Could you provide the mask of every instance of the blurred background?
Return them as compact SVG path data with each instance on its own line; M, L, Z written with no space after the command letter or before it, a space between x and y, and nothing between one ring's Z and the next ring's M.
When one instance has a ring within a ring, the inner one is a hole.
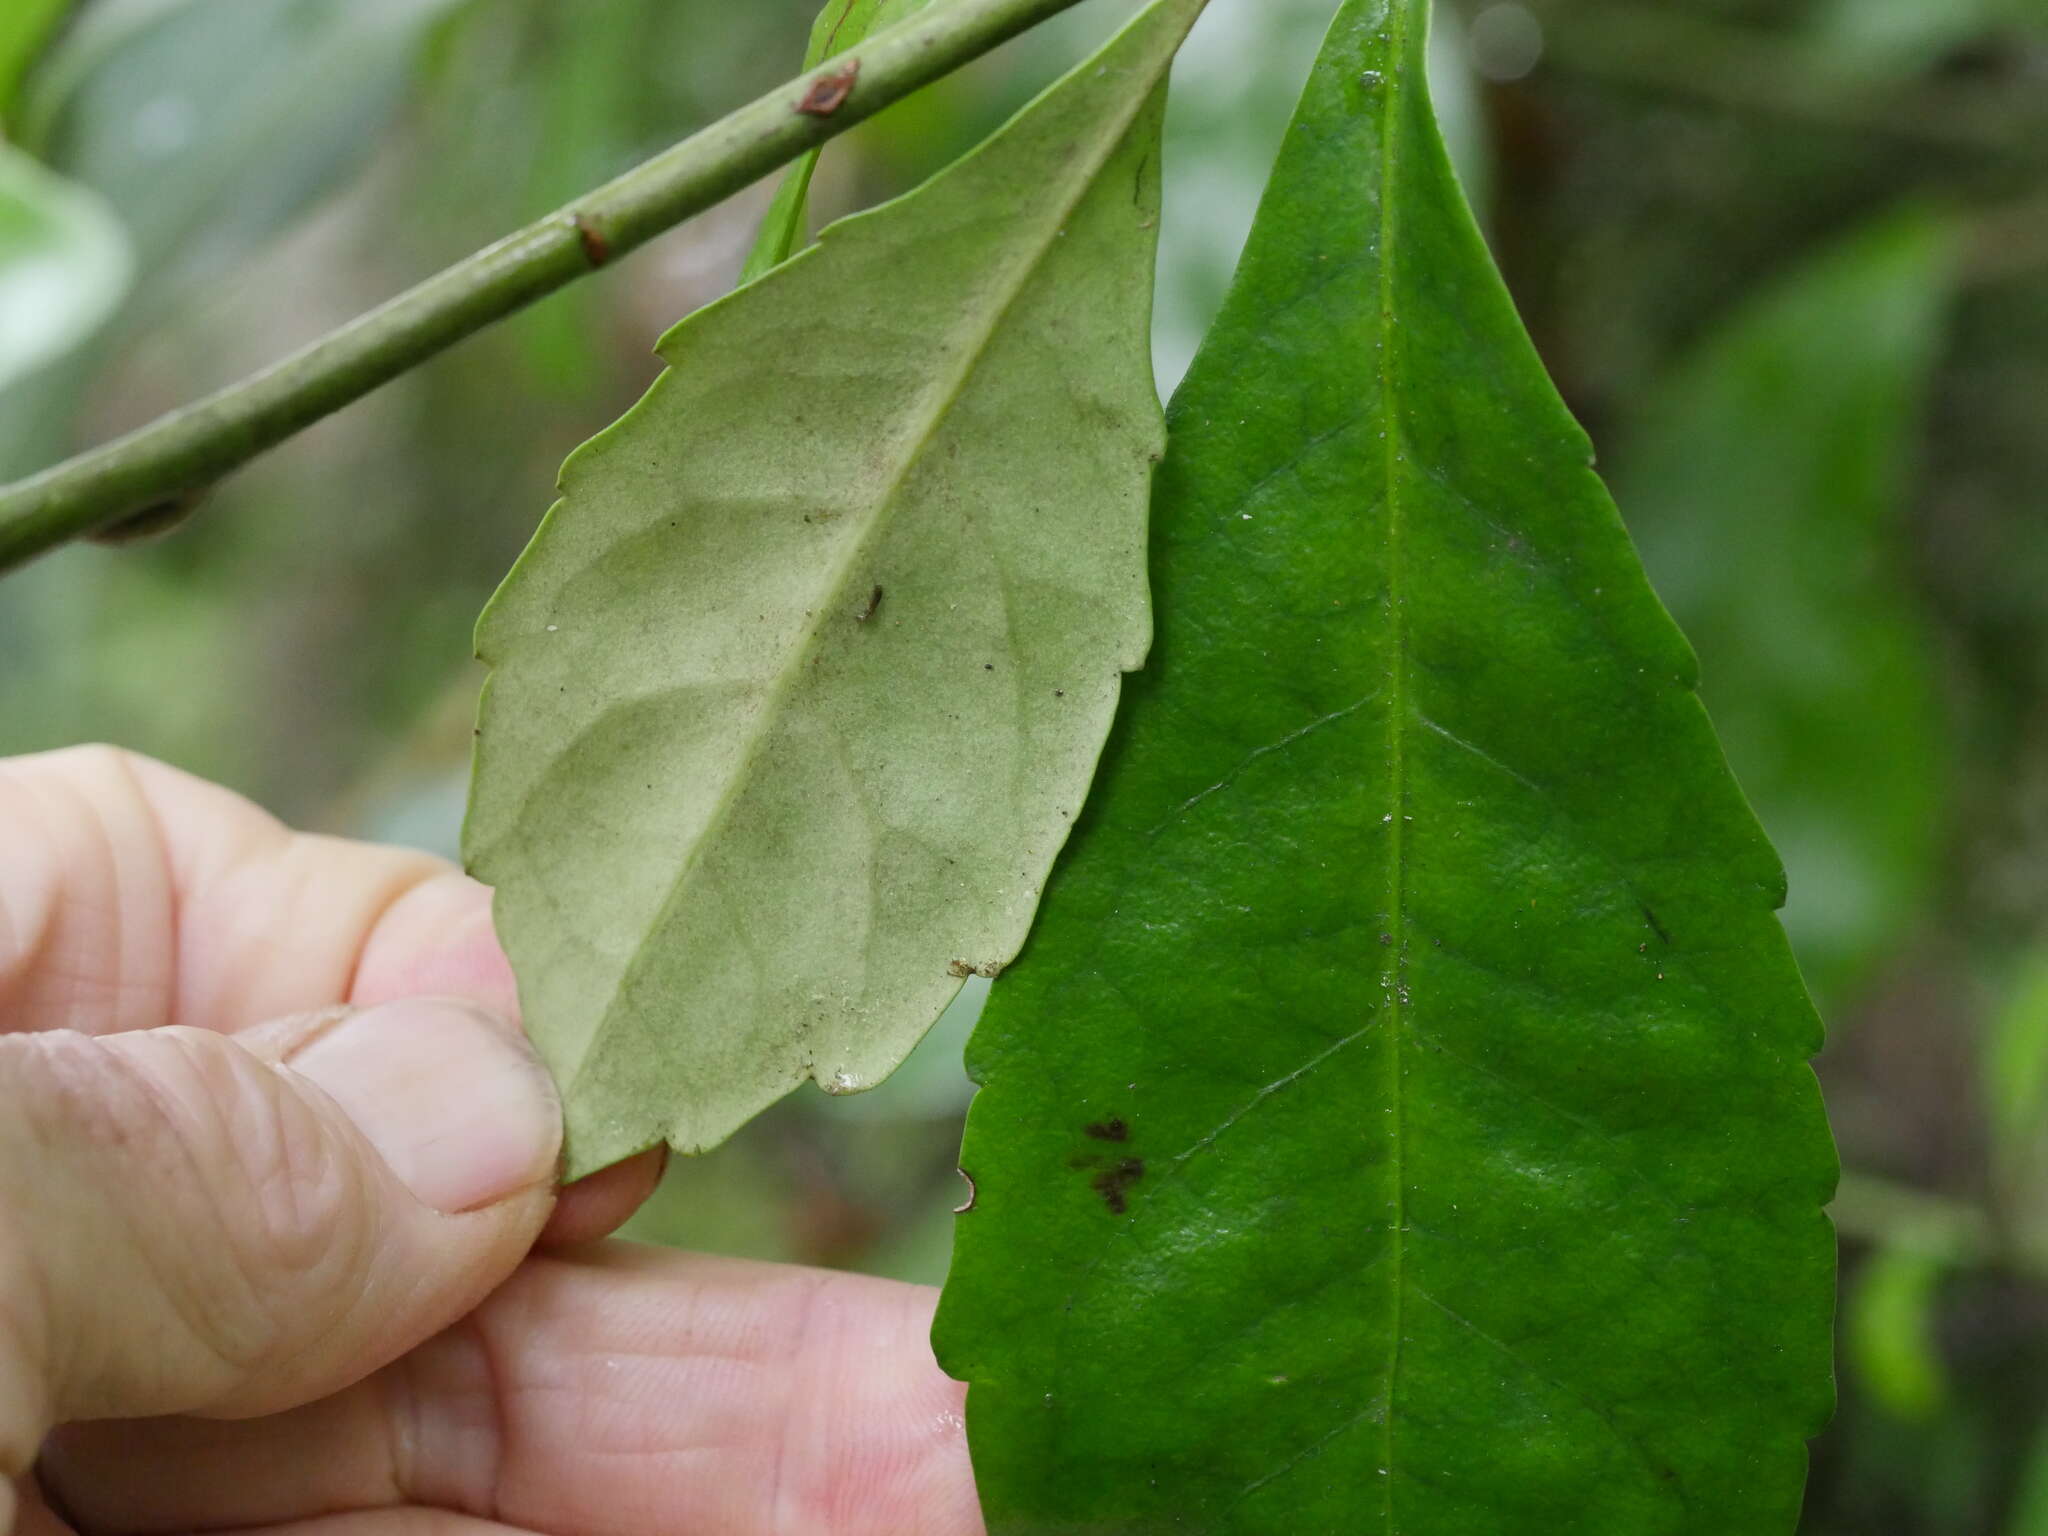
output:
M1793 879L1787 923L1832 1032L1822 1069L1845 1158L1842 1414L1818 1448L1807 1530L1832 1536L2048 1536L2048 0L1439 0L1435 88L1467 187L1553 375L1592 435L1655 581L1701 652L1708 706ZM0 0L0 475L20 474L236 378L793 74L815 0ZM233 478L186 529L152 544L68 550L0 583L0 753L110 739L231 784L301 825L455 851L475 690L472 620L547 506L558 463L652 381L654 337L733 283L769 190L761 187L391 386ZM637 1234L656 1240L938 1281L948 1257L970 994L891 1084L853 1100L801 1093L712 1156L677 1164ZM1214 0L1177 73L1160 296L1159 373L1170 389L1218 302L1332 0ZM1091 1L837 143L825 155L815 206L827 218L903 189L970 146L1134 5Z

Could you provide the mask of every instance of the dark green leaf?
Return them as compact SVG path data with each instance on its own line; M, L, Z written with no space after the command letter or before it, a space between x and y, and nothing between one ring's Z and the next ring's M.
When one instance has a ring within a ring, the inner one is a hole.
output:
M572 1174L588 1172L667 1137L685 1151L709 1147L807 1077L836 1092L870 1086L896 1067L972 973L993 974L1015 954L1099 755L1125 672L1141 662L1151 630L1142 559L1147 487L1164 436L1147 348L1164 71L1204 0L1162 0L977 153L905 199L835 226L814 250L683 323L661 343L671 368L629 415L570 459L560 501L480 624L479 652L492 667L466 845L475 870L497 888L498 929L518 971L527 1023L565 1091Z
M1577 429L1544 376L1459 195L1424 93L1424 0L1350 0L1325 47L1224 312L1170 412L1174 438L1154 502L1159 645L1131 693L1090 808L1021 965L998 984L969 1060L980 1082L963 1161L977 1185L935 1334L944 1365L970 1382L969 1429L991 1532L1256 1536L1783 1536L1795 1523L1809 1436L1829 1412L1834 1158L1809 1065L1820 1035L1776 918L1783 873L1728 775L1694 690L1693 657L1651 593Z
M771 203L742 272L741 283L751 282L788 259L803 241L807 222L808 192L822 151L814 149L801 156L786 172ZM802 65L806 71L864 41L866 37L922 10L932 0L828 0L813 26Z
M1933 645L1907 574L1902 489L1914 484L1922 407L1953 285L1953 235L1940 221L1912 213L1861 232L1742 308L1682 365L1647 407L1645 424L1616 453L1615 485L1653 581L1701 655L1705 698L1733 765L1792 874L1786 923L1809 980L1824 1002L1840 999L1921 909L1933 875L1947 771L1947 725L1938 700Z

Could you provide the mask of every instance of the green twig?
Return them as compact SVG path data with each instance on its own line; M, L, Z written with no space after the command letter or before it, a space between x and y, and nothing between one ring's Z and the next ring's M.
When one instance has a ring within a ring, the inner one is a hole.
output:
M799 77L535 224L475 254L251 378L183 407L136 431L0 490L0 571L11 569L68 541L126 526L139 529L174 517L221 476L466 337L635 248L923 86L1077 2L1073 0L956 0L921 13Z

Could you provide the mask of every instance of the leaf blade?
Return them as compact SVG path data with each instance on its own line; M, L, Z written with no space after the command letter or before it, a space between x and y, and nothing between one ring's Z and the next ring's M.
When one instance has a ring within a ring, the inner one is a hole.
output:
M1833 1244L1822 1213L1835 1169L1809 1066L1819 1035L1774 916L1783 878L1726 772L1694 694L1691 655L1650 592L1578 430L1545 378L1459 197L1424 96L1420 0L1353 0L1342 9L1283 153L1230 299L1175 401L1154 512L1158 643L1129 693L1093 799L1020 966L997 986L969 1056L981 1084L962 1161L976 1185L934 1334L942 1365L970 1383L969 1431L991 1532L1553 1532L1622 1536L1791 1528L1809 1434L1826 1418Z
M569 460L560 501L479 625L479 652L491 666L465 850L478 875L498 888L498 917L535 1039L565 1089L573 1172L588 1172L664 1137L687 1151L713 1144L805 1077L842 1092L873 1084L908 1052L971 972L993 973L1013 955L1100 751L1122 679L1150 642L1142 553L1147 484L1163 435L1145 340L1157 190L1158 83L1202 0L1163 0L975 155L899 202L834 226L818 248L678 326L661 344L670 369L635 410ZM763 369L796 385L761 399Z

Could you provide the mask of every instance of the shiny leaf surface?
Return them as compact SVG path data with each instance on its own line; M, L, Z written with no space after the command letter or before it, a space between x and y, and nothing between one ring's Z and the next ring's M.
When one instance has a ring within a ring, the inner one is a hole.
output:
M1424 0L1353 0L1343 7L1286 145L1229 301L1170 411L1173 439L1154 505L1159 644L1130 693L1090 808L1020 965L998 984L969 1056L979 1081L963 1162L976 1185L935 1334L943 1364L966 1380L979 1486L994 1534L1203 1532L1205 1536L1786 1536L1798 1513L1805 1446L1829 1411L1834 1158L1809 1065L1820 1034L1775 915L1783 873L1727 772L1696 695L1693 657L1651 592L1588 453L1531 349L1458 192L1426 99Z

